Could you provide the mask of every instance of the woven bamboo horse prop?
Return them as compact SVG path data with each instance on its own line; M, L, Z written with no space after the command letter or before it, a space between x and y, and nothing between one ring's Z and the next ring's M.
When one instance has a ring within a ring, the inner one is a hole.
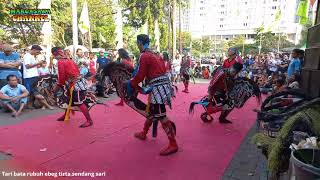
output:
M223 104L223 105L227 105L227 109L223 109L226 110L231 110L235 107L238 108L242 108L245 103L250 97L254 96L256 97L258 102L260 103L261 101L261 93L259 88L257 84L251 80L246 78L239 78L235 80L229 80L232 82L227 82L228 86L228 90L226 96L226 98ZM203 122L207 123L208 122L212 122L214 118L210 115L214 113L209 111L208 112L209 103L213 103L213 106L217 106L216 102L214 98L212 102L209 102L208 97L209 96L205 96L199 101L190 103L189 113L193 113L195 104L200 104L204 108L205 112L201 114L201 118Z
M112 62L105 66L103 71L103 73L102 71L103 76L108 76L115 87L116 89L117 95L121 98L123 98L125 103L131 108L137 112L141 115L147 118L149 118L148 111L147 112L148 105L143 102L137 98L138 93L132 93L134 94L132 97L128 91L128 89L124 84L124 83L132 78L134 69L126 65L121 63ZM157 131L158 121L153 121L153 137L157 137ZM177 86L174 86L176 90L177 90Z
M47 75L45 76L38 77L37 81L33 84L33 86L39 94L41 94L48 103L53 106L57 106L60 108L65 109L68 107L69 101L68 90L66 86L63 86L55 95L53 92L54 85L57 84L57 76L55 75ZM93 106L97 104L97 100L96 97L93 92L91 92L87 91L86 98L84 102L88 108L90 110ZM76 111L80 110L76 106L72 106L71 109L72 111Z

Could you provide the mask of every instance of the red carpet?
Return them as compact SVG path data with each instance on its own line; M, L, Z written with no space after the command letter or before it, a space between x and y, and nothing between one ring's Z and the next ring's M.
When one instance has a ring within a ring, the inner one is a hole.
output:
M4 161L14 163L18 170L22 168L28 171L79 172L106 172L106 176L100 179L121 180L164 180L168 179L183 180L190 180L219 179L248 131L254 123L255 115L251 110L257 106L255 99L251 99L244 108L234 110L229 117L234 123L230 125L222 125L215 121L210 124L203 124L198 115L204 110L200 107L196 107L194 116L189 116L188 108L191 101L199 100L206 92L207 84L191 84L191 93L187 94L181 92L182 86L173 103L174 110L169 110L169 117L177 124L177 140L180 147L179 153L164 158L158 155L160 149L167 145L168 141L160 125L157 139L152 138L150 134L147 140L143 142L133 138L133 133L142 129L144 119L128 107L117 107L113 105L119 100L108 102L109 106L106 113L104 106L97 106L92 109L91 114L95 122L94 127L83 129L77 127L84 121L81 113L76 113L69 123L55 121L61 114L47 116L24 122L17 125L0 128L0 151L8 151L14 155L13 159ZM90 179L90 177L82 178L77 177L72 179ZM39 151L44 148L48 149L44 152Z

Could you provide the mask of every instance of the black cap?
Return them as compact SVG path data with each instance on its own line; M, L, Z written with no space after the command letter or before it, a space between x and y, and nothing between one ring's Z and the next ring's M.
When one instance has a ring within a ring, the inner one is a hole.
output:
M38 45L32 45L31 50L37 50L41 51L43 49Z

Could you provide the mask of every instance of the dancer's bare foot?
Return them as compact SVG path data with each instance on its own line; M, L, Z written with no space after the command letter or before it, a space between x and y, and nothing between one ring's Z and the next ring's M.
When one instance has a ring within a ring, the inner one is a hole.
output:
M114 105L118 106L124 106L124 103L122 102L120 102Z
M81 127L79 128L85 128L93 125L93 122L92 121L88 121L83 124L79 126Z
M181 92L188 93L190 92L188 90L184 90Z
M66 116L63 116L59 118L58 117L57 121L64 121L65 117Z

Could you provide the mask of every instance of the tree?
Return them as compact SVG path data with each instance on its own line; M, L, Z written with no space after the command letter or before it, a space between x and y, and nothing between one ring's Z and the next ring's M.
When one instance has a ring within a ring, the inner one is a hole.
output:
M182 48L186 48L190 47L192 39L191 34L192 33L186 32L182 32L181 34L182 44Z
M32 44L40 43L41 31L41 29L42 23L36 22L13 22L9 13L11 8L12 9L35 9L38 7L39 1L19 0L2 0L4 1L0 1L0 28L4 30L6 32L6 36L5 40L7 43L14 39L18 40L19 41L21 46L25 46L25 47Z
M88 4L89 18L90 22L91 38L93 47L100 47L107 48L111 49L115 47L115 26L113 18L112 3L110 0L103 1L87 0ZM71 0L55 0L52 4L52 24L54 33L53 36L53 42L56 46L60 46L65 47L72 44L72 33ZM78 16L79 18L81 12L84 0L78 0L77 8ZM106 39L106 43L103 43L100 39L100 33Z
M213 44L212 40L208 37L206 37L202 39L202 50L201 52L206 55L209 55L209 52L213 45Z
M164 13L165 15L165 7L168 3L167 4L167 0L121 0L120 2L123 7L129 7L127 11L124 12L125 21L125 25L130 26L136 28L140 28L147 23L149 35L151 38L151 46L152 46L159 50L160 46L164 44L161 40L160 36L164 34L161 33L166 33L166 31L164 31L164 27L163 23L166 23Z
M53 31L53 35L52 39L55 46L65 47L71 44L72 44L72 18L71 13L72 15L71 8L71 1L69 0L68 1L62 0L55 0L51 5L51 18Z
M271 32L264 32L263 28L259 28L255 31L257 32L257 36L255 38L255 45L257 48L260 44L260 40L261 41L262 47L261 52L263 52L276 51L278 46L279 37L280 35L280 49L281 49L294 46L294 44L288 40L287 36L280 34L275 34Z
M242 46L245 42L245 36L243 35L239 35L237 36L228 42L228 46L231 47L238 46Z
M194 56L199 57L201 56L199 55L203 55L208 56L209 54L210 49L212 48L212 44L213 44L211 40L209 39L211 38L206 37L202 39L198 39L192 40L192 47L191 51Z
M93 47L101 47L109 49L111 49L115 48L116 44L115 43L115 23L113 18L112 1L110 0L101 1L91 0L87 0L88 4L91 33L92 39L92 43ZM104 44L100 39L100 33L107 40ZM82 9L83 2L84 0L80 1L77 2L82 4L77 6ZM80 14L81 10L80 11L78 10Z
M183 42L182 27L182 11L187 8L188 8L189 4L189 1L185 0L177 0L177 2L179 6L179 52L181 53L183 49Z

